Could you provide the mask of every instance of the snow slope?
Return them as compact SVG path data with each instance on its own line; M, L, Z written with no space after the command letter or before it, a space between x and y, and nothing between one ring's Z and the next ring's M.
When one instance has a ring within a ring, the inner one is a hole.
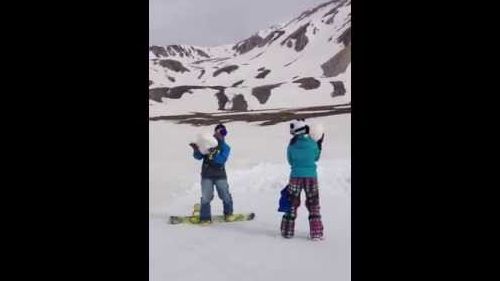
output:
M165 222L168 215L190 214L193 203L198 202L200 196L199 177L201 163L191 157L192 150L187 143L193 140L198 132L211 131L211 127L196 127L165 122L150 122L150 280L181 280L185 281L204 280L278 280L309 280L350 280L350 114L311 119L310 123L318 122L324 125L326 134L322 156L318 164L321 206L326 240L319 242L308 241L308 230L307 211L302 203L296 223L296 236L291 240L285 240L280 237L279 227L282 213L277 212L279 192L287 181L289 170L285 155L286 146L289 140L288 123L262 127L244 122L227 123L229 133L227 141L233 150L227 165L229 186L233 196L235 212L255 211L257 217L252 221L227 224L217 224L206 227L187 225L170 225ZM213 214L222 213L222 202L215 196L212 205Z

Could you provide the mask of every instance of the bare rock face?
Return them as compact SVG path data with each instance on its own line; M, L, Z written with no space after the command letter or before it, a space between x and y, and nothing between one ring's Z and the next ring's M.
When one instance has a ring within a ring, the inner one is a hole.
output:
M207 58L211 57L205 52L192 46L188 47L184 47L179 45L168 45L164 47L160 46L152 46L148 48L155 56L159 58L164 57L186 57L195 58L195 55Z
M334 90L331 94L332 97L341 96L345 95L346 92L344 84L342 81L333 81L329 83L331 83L334 89Z
M264 39L256 33L250 37L235 44L232 48L237 54L244 54L256 48L260 48L270 44L282 36L286 32L282 29L272 30ZM300 27L281 42L281 44L290 48L294 47L297 52L302 51L309 41L306 35L307 29L310 23L306 23ZM315 13L319 10L333 3L338 3L323 16L326 20L327 24L333 23L334 18L337 13L339 7L347 2L347 0L333 0L322 4L310 10L304 12L298 17L288 23L284 28L285 28L290 24L304 19ZM315 34L318 30L315 26L312 33ZM254 57L254 58L259 56L260 54Z
M266 77L271 71L272 70L266 69L262 69L260 72L255 78L262 79Z
M153 81L151 80L149 80L149 85L150 87L153 83Z
M254 34L256 35L253 35L249 38L240 42L235 45L234 45L232 49L238 52L239 54L243 54L248 52L263 42L263 38L258 35Z
M216 97L218 101L218 110L224 110L227 102L229 101L228 97L225 94L225 88L221 88L220 87L219 92L216 93Z
M338 37L336 41L339 43L341 42L345 45L343 46L348 46L351 42L351 27L349 27Z
M326 6L339 1L340 0L333 0L322 4L310 10L303 12L300 16L290 22L299 21L305 18L311 16L309 15L313 14L320 9Z
M201 78L205 73L205 69L202 69L200 75L199 74L198 79L202 79Z
M322 63L321 67L323 70L324 75L327 77L333 77L346 71L347 68L351 61L351 44L349 44L349 45L340 51L333 57L323 64Z
M196 50L196 51L198 55L203 57L210 58L210 56L201 50L197 49Z
M167 57L168 55L164 47L158 46L150 46L149 49L156 57Z
M336 15L338 12L338 6L335 7L330 10L325 14L324 13L323 18L330 16L332 17ZM328 23L327 21L326 23Z
M287 44L288 47L291 47L290 42L294 43L291 41L296 39L295 44L295 49L297 52L302 51L309 41L308 37L305 35L308 27L310 23L308 23L300 27L286 38L286 39L281 42L281 45Z
M273 31L264 38L260 37L259 35L255 34L248 38L244 40L239 42L235 45L234 45L232 49L236 51L240 55L248 52L258 47L262 47L273 42L283 35L286 32L281 30L276 30L274 31ZM261 55L261 54L258 55L254 57L255 58Z
M175 87L171 87L166 96L167 98L176 99L180 99L184 93L189 92L193 89L202 89L207 87L201 86L179 86Z
M294 60L284 65L284 67L286 67L292 64L296 61L298 60L296 59L294 59ZM296 77L293 78L294 80L295 78ZM297 77L299 76L295 76Z
M263 41L259 43L258 47L262 47L266 45L266 44L270 44L276 40L280 37L286 32L281 30L277 30L272 32L262 40Z
M233 86L230 87L236 87L240 85L245 81L243 80L239 80L241 81L238 81L231 85Z
M299 86L304 89L309 90L318 88L321 84L320 81L317 80L311 77L307 77L303 78L293 81L293 83L298 83L302 84Z
M229 74L237 69L238 69L238 65L230 65L225 67L224 67L217 70L213 73L213 77L215 77L219 75L220 73L225 72Z
M346 2L345 0L341 1L331 9L325 14L324 13L323 18L327 18L325 22L327 24L332 24L334 20L335 15L338 13L338 8Z
M230 108L234 111L247 111L248 105L248 104L242 94L237 94L239 95L235 95L232 100L232 108Z
M159 64L163 67L167 68L173 71L178 72L184 73L185 72L189 72L190 70L184 67L180 61L169 59L164 59L159 61Z
M168 93L169 89L168 87L160 87L162 88L157 88L149 89L149 99L153 100L157 102L162 102L162 97L166 97Z
M256 97L258 100L260 104L265 104L269 98L271 94L271 90L281 85L281 83L277 83L279 84L274 84L261 86L253 88L252 91L252 95Z
M167 76L167 77L171 82L175 82L175 78L170 76Z
M260 56L265 52L262 52L258 54L251 58L250 60L252 60L259 57ZM246 65L248 65L247 63Z

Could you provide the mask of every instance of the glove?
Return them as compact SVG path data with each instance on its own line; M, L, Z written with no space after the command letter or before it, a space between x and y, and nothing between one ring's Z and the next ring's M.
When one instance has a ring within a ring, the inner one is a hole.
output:
M324 139L325 134L323 133L321 137L317 142L319 149L322 150L322 143Z
M199 151L199 149L197 145L198 144L192 143L188 144L193 148L194 151Z
M212 147L214 148L210 148L208 152L208 159L211 160L213 159L218 152L218 151L217 147Z

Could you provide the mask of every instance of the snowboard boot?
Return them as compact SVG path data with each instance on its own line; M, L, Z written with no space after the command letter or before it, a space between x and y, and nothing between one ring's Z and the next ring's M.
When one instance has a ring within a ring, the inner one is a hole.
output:
M236 220L237 218L237 216L232 214L228 215L226 215L224 216L224 220L227 222L232 222Z
M199 225L203 226L207 226L213 223L212 222L211 220L203 220L199 222Z
M310 240L313 241L323 241L324 239L324 237L310 237Z

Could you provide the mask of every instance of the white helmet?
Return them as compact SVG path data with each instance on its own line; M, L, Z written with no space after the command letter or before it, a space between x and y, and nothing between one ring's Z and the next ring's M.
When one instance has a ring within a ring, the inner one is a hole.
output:
M293 135L303 134L307 133L307 129L308 127L304 119L295 119L297 120L293 120L290 124L290 133Z

